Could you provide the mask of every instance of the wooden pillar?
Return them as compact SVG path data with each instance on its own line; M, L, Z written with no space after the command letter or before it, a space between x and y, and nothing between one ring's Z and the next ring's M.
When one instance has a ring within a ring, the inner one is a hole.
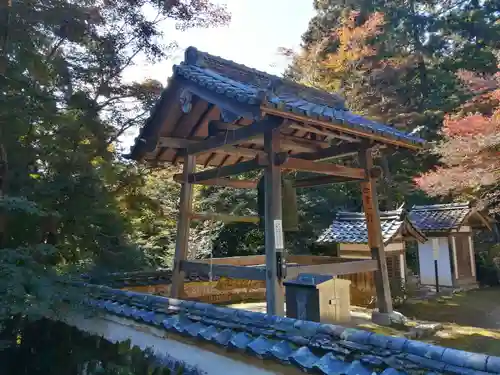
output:
M399 254L400 262L400 266L401 280L404 286L405 284L406 286L406 278L407 268L406 261L405 250L404 250ZM403 242L403 246L405 246L404 244Z
M469 251L471 266L471 273L473 277L476 277L476 267L474 250L473 235L473 233L468 234Z
M183 169L183 180L180 193L179 216L177 227L176 243L174 259L174 265L172 278L171 295L172 298L181 298L183 293L185 276L183 271L180 268L181 261L187 259L190 221L190 214L192 209L193 189L193 184L188 182L188 177L190 173L194 173L196 164L194 155L188 155L184 156Z
M453 258L454 266L454 272L455 280L458 280L459 278L458 261L457 256L457 252L456 239L454 235L452 235L450 236L451 242L451 246Z
M392 303L389 279L385 253L382 240L380 216L376 186L376 179L373 175L373 164L372 149L369 148L360 152L360 162L366 173L366 180L361 183L362 197L367 226L368 238L368 245L370 249L372 259L377 260L378 269L375 273L375 282L377 298L377 305L380 313L392 313Z
M285 261L284 256L284 243L282 223L281 174L280 166L276 164L276 160L275 156L280 150L279 128L264 134L264 144L269 162L265 170L265 246L266 268L266 295L267 313L273 315L284 316L284 293L283 280L285 275L283 273Z

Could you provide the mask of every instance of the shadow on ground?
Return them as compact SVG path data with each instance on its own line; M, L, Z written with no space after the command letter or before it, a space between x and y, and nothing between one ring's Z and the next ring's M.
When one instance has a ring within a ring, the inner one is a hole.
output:
M487 288L457 294L452 296L442 297L436 300L427 300L410 303L406 303L398 309L402 313L409 318L421 320L425 320L446 323L452 323L460 325L489 329L500 329L500 288Z

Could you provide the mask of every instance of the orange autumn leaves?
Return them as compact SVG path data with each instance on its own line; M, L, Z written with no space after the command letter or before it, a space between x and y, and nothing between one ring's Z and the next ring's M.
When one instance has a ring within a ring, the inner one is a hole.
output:
M431 195L445 195L451 193L476 195L483 188L500 184L500 73L489 77L478 76L473 73L461 71L459 77L469 90L475 94L474 98L455 114L451 114L446 117L443 125L442 134L444 138L433 150L440 158L442 166L419 177L415 181L420 188Z
M343 19L341 25L334 31L332 36L338 40L339 45L337 49L334 53L330 53L323 62L326 67L338 73L348 71L353 68L356 64L360 63L366 58L377 54L377 50L371 45L367 43L367 40L376 36L383 32L384 16L382 12L376 12L370 15L366 21L361 26L355 25L360 12L356 11L351 11L349 16Z

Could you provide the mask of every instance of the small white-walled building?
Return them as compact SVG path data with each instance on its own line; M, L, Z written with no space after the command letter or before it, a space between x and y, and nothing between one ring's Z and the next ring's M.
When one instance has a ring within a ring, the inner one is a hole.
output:
M405 240L416 240L423 243L427 241L425 235L415 227L408 217L408 213L402 207L396 210L381 212L380 215L381 227L381 231L388 269L390 278L405 281L406 270L407 268L405 256ZM340 211L336 213L335 218L329 228L325 230L317 240L317 244L324 246L330 246L335 249L336 256L343 258L368 259L372 257L368 244L368 237L365 214L363 213Z
M474 253L473 234L473 228L491 228L488 217L467 203L452 203L421 206L414 206L410 212L410 219L421 232L426 233L427 241L418 245L418 254L420 281L422 285L436 286L435 260L437 260L438 278L439 285L443 287L456 287L468 288L477 286L476 270Z

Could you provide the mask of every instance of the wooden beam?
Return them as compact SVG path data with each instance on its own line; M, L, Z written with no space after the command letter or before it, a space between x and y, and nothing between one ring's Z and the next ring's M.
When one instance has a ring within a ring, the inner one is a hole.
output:
M354 180L363 180L365 177L365 170L360 168L354 168L341 165L326 163L318 163L308 160L299 159L293 158L289 158L280 166L284 169L288 169L311 172L319 173L333 176L350 178Z
M424 147L421 145L385 137L384 135L363 132L362 130L348 128L341 124L337 124L327 121L312 118L291 112L285 112L279 109L261 106L262 111L270 115L280 116L297 122L320 126L349 136L358 136L364 139L370 139L384 144L388 144L413 150L419 150Z
M280 144L283 149L289 149L304 152L308 152L315 151L322 147L327 147L331 145L326 141L312 140L291 135L280 134ZM245 127L244 125L230 124L219 121L211 121L209 124L209 134L215 136L220 133L224 134L228 132L240 129ZM251 139L252 144L264 145L264 140L262 135L261 135ZM293 127L293 124L288 126Z
M180 121L175 127L174 134L179 137L189 138L191 136L206 122L208 122L209 118L216 112L218 111L218 108L212 104L195 96L191 99L196 102L196 103L189 113L183 116ZM176 166L181 153L177 149L172 160L172 164ZM159 160L162 154L158 154L156 159ZM200 114L200 107L205 108Z
M203 262L187 261L181 261L181 268L184 273L195 273L201 276L209 277L212 276L221 276L234 279L255 280L266 280L266 271L264 268L254 267L215 264L208 264Z
M295 188L303 188L319 186L324 185L353 182L357 181L350 178L334 176L316 176L314 177L295 180L293 184Z
M264 168L267 164L267 161L264 159L254 159L251 160L217 168L213 168L205 171L191 174L188 177L188 181L195 184L203 181L210 180L216 180L220 178L226 177Z
M206 263L231 265L244 266L260 265L265 264L265 255L254 255L252 256L243 256L227 257L219 258L205 259L197 260L197 262Z
M187 154L192 155L212 151L224 146L243 142L254 137L261 135L265 132L284 126L287 123L278 117L269 117L234 131L228 132L224 134L210 138L202 142L188 146L186 150Z
M209 186L220 186L237 188L242 189L256 189L259 181L251 180L243 180L223 178L216 179L208 180L193 182L193 184L197 184ZM182 174L175 174L173 177L174 181L182 183L183 179L182 178Z
M378 270L378 266L377 261L369 259L369 260L352 261L336 263L309 265L300 265L289 266L287 269L287 279L295 278L301 273L308 273L338 276L359 273L369 272Z
M181 261L186 260L187 258L190 220L189 214L192 210L193 192L193 185L188 180L189 175L195 171L196 164L195 157L190 155L184 156L183 173L183 183L180 194L179 217L177 225L176 246L175 248L174 263L172 278L171 297L176 298L180 298L182 295L184 287L184 280L185 276L181 268Z
M180 149L185 149L192 145L199 143L204 141L205 139L200 137L188 139L183 138L167 137L160 137L158 141L157 147L163 148L164 147ZM257 156L264 156L264 152L248 148L237 147L230 145L226 145L219 149L212 151L216 153L221 153L228 154L250 158L254 158Z
M190 218L194 220L201 220L220 221L226 223L238 222L251 223L258 224L260 220L260 216L242 216L225 214L217 213L194 213L194 212L190 214Z
M306 131L317 135L326 136L328 140L332 138L344 140L350 142L361 142L358 138L344 134L329 130L320 129L311 125L305 124L292 124L290 127L297 130Z
M265 143L264 147L268 155L268 165L265 170L265 245L266 267L266 300L267 314L271 315L284 316L284 297L285 293L283 283L285 277L286 265L284 250L284 242L282 224L282 182L280 165L276 165L275 161L280 150L280 137L279 128L268 132L264 136Z
M314 161L328 159L339 158L356 155L359 151L359 144L352 144L346 143L344 144L331 146L323 149L316 152L310 153L304 152L292 155L294 158Z
M375 273L375 280L377 295L377 305L380 313L391 313L393 308L386 259L382 237L382 233L379 208L376 186L376 180L370 173L374 166L373 162L372 149L368 149L359 153L360 164L365 168L367 179L361 183L362 199L366 220L368 239L368 245L370 249L372 259L377 261L378 269Z

